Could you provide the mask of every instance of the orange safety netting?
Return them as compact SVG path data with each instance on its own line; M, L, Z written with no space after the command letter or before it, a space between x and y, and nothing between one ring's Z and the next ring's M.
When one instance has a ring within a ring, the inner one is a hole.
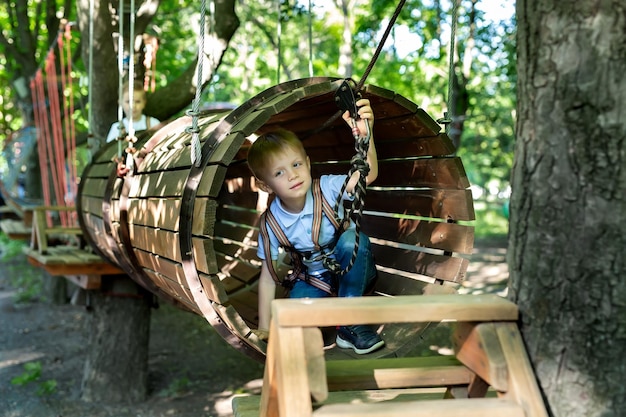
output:
M35 124L37 128L39 158L42 180L44 205L73 206L77 191L76 144L75 127L73 118L74 108L72 89L71 48L70 50L71 28L68 23L58 35L56 46L49 51L44 65L45 73L45 86L43 70L39 69L31 83L31 87ZM68 212L60 211L60 223L65 226L76 225L76 215L70 216ZM58 50L58 63L56 52Z

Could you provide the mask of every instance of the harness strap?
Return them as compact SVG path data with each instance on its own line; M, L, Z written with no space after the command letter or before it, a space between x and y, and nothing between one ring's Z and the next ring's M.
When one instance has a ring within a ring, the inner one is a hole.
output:
M320 179L314 179L312 188L314 200L313 220L312 229L312 238L316 251L322 250L319 244L319 237L322 221L322 214L324 213L331 222L336 230L340 229L341 225L336 216L335 212L323 195L321 188Z
M260 217L260 233L263 240L265 259L270 273L274 281L281 286L288 287L297 279L305 280L311 285L329 294L334 295L334 291L331 285L316 277L306 275L304 266L302 262L302 254L296 250L288 239L277 220L268 208ZM314 212L313 217L312 237L316 250L321 250L319 243L319 238L322 221L322 213L326 215L336 229L340 229L341 225L338 220L332 207L324 197L321 191L320 179L313 179ZM284 247L289 253L292 261L293 272L282 280L278 276L272 263L268 226L278 239L280 246Z

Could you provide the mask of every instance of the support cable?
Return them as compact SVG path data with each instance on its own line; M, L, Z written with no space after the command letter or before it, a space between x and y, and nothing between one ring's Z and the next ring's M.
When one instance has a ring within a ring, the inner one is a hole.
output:
M203 76L204 69L203 64L205 52L205 44L206 6L206 0L202 0L200 12L200 25L198 37L197 70L196 68L197 82L195 96L192 105L192 109L185 113L192 118L192 125L186 128L186 132L192 133L191 144L191 162L196 167L200 166L202 156L198 125L199 107L202 92ZM213 3L211 3L211 15L213 15Z

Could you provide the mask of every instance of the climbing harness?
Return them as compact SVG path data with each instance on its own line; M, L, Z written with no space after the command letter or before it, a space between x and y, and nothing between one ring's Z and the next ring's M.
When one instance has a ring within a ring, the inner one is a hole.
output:
M308 253L297 250L290 242L276 219L269 208L261 215L260 224L260 232L264 247L264 253L267 266L274 282L290 290L297 280L302 280L319 289L331 295L337 294L335 287L316 277L308 275L303 260L314 261L329 259L334 252L334 248L344 224L335 216L336 212L324 196L321 190L320 180L314 178L312 188L314 205L313 210L313 222L311 234L314 245L314 251ZM288 276L282 279L277 274L272 262L268 226L277 238L280 246L290 254L292 270ZM327 217L336 230L333 240L325 245L319 245L319 238L323 215ZM312 255L320 253L316 257Z

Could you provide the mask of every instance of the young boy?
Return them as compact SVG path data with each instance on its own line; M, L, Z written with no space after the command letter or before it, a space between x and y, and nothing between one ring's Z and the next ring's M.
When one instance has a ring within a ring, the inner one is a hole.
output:
M328 253L345 269L349 263L354 249L356 236L354 223L342 233L336 242L335 228L326 215L322 216L317 250L312 236L314 200L310 161L301 142L292 131L280 130L259 136L248 151L248 163L257 180L257 185L264 191L276 194L268 209L293 247L299 252L305 275L295 278L289 285L291 298L324 297L336 292L339 297L361 297L376 277L376 269L370 249L370 242L367 236L360 232L358 253L355 263L347 273L341 276L334 275L322 263L319 247ZM271 259L267 259L263 238L259 238L258 256L263 260L259 284L259 333L267 335L270 319L270 305L275 296L275 283L269 262L275 265L278 258L280 242L271 228L267 226ZM382 347L385 342L367 325L339 326L336 341L340 348L351 348L358 354L369 353ZM323 175L320 179L321 193L333 208L347 175ZM359 108L358 130L362 137L366 134L366 123L370 123L370 131L375 119L368 99L360 99L356 103ZM372 134L366 159L370 169L366 179L368 185L378 176L377 156ZM357 170L349 180L342 198L350 200L360 175ZM348 124L351 120L349 112L345 112L343 118Z
M133 100L132 115L133 125L135 132L146 130L159 124L159 120L153 117L148 117L142 113L146 104L146 95L141 82L135 81L133 84ZM129 85L127 81L123 87L123 91L122 96L121 103L125 116L122 121L124 127L124 131L128 134L129 124L129 120L128 115L131 115L130 102ZM120 129L119 122L114 122L111 127L107 136L107 143L116 140L120 135Z

